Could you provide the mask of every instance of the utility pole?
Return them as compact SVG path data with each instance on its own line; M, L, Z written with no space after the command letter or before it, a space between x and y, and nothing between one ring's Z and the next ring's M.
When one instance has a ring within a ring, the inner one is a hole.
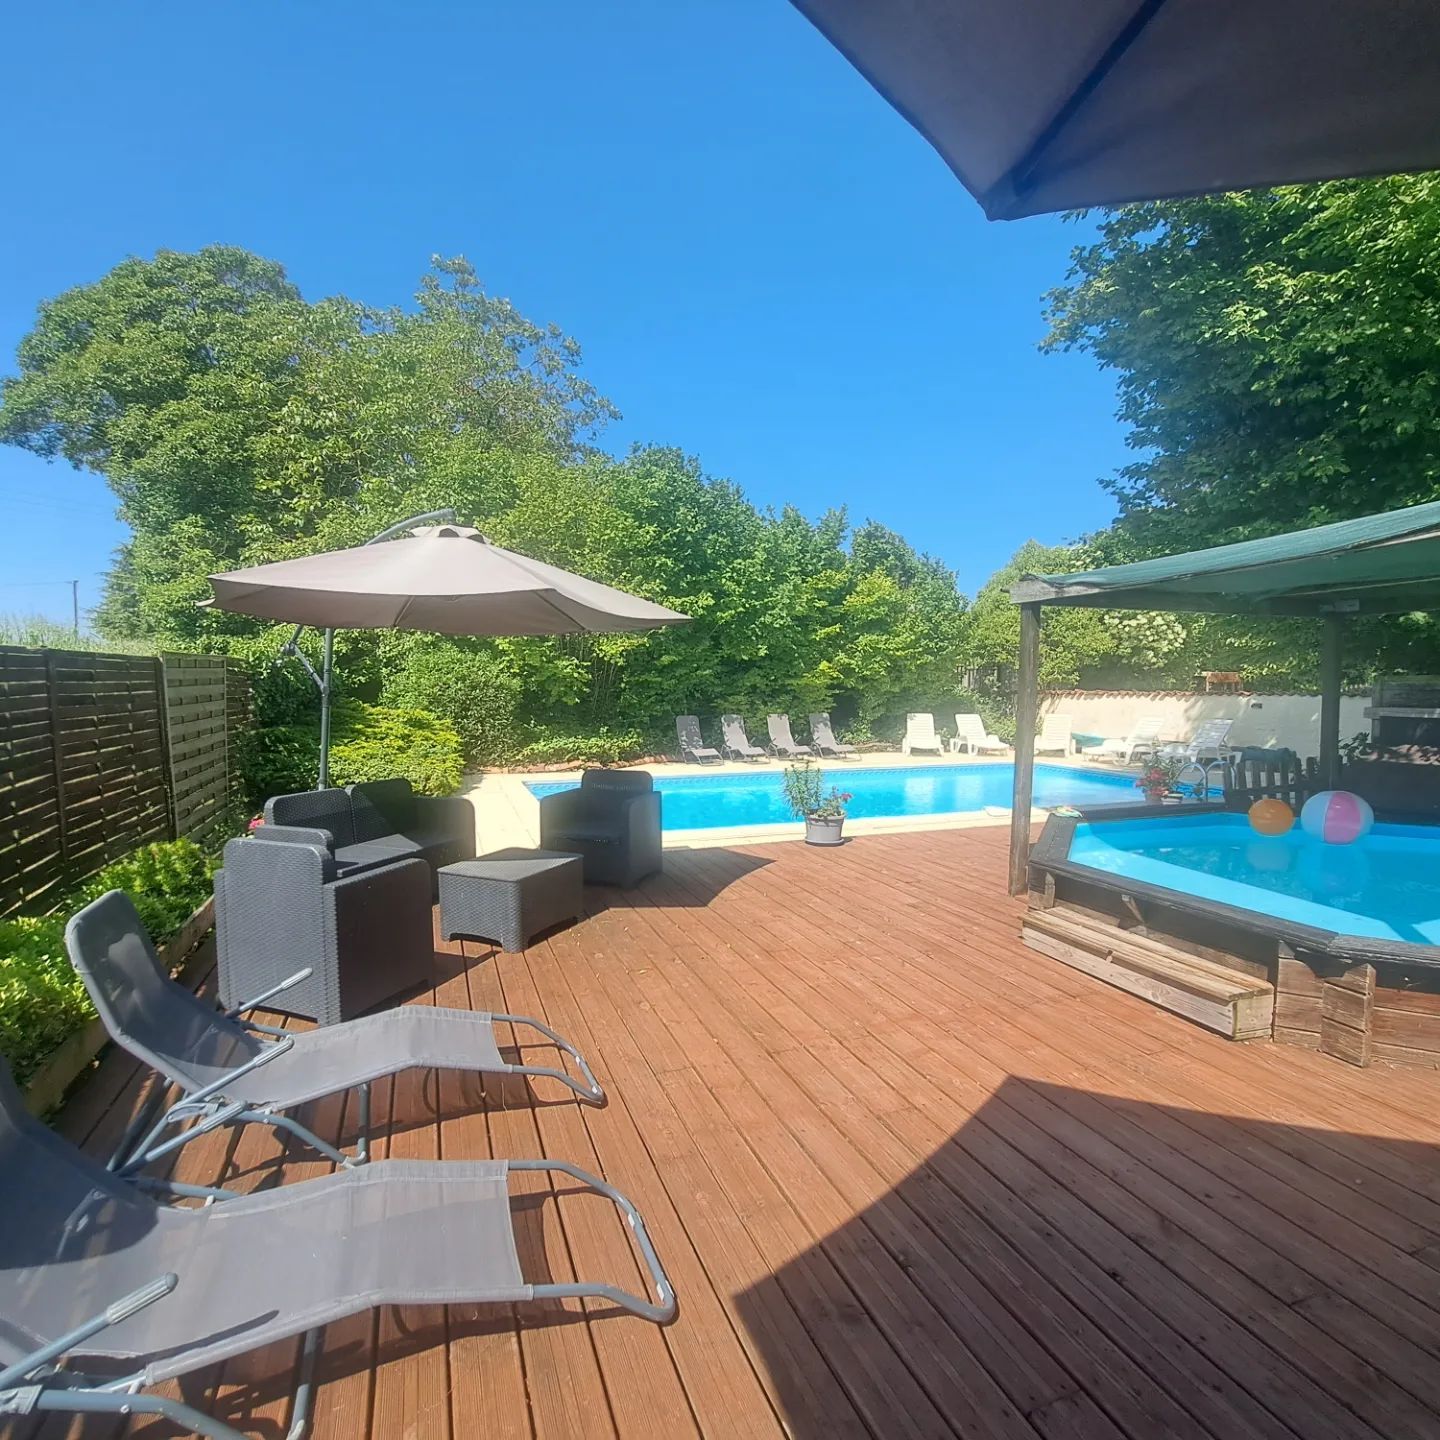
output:
M69 582L72 589L72 624L74 637L78 640L80 632L79 622L78 579Z

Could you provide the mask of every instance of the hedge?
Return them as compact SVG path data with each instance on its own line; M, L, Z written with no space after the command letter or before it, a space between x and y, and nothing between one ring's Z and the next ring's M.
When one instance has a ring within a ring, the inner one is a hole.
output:
M63 935L67 917L86 903L113 888L127 891L157 946L170 938L211 894L215 862L191 840L178 840L147 845L110 864L65 901L56 914L0 920L0 1047L18 1084L26 1084L54 1049L88 1022L95 1012L66 955Z

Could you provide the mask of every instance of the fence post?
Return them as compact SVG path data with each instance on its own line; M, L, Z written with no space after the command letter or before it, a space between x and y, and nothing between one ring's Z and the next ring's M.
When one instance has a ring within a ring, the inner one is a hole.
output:
M69 858L68 837L67 800L61 746L61 733L60 718L57 707L57 693L54 649L45 648L45 660L47 701L49 711L57 810L57 838L62 871Z

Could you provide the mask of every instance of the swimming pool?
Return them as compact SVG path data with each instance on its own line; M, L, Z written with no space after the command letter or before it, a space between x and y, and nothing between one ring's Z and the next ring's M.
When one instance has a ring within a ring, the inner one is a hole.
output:
M1013 764L954 764L917 767L839 766L824 768L824 781L852 794L847 813L854 819L923 816L1011 807ZM666 832L795 823L782 796L783 767L776 766L751 772L657 777L655 786L663 794L662 827ZM1038 808L1131 803L1139 798L1130 775L1042 764L1035 767L1034 803ZM573 787L575 782L524 782L537 798Z
M1283 836L1259 836L1240 813L1111 820L1077 824L1069 841L1068 860L1104 874L1149 884L1272 917L1342 934L1428 945L1440 945L1440 828L1378 823L1367 837L1348 845L1326 844L1296 827Z

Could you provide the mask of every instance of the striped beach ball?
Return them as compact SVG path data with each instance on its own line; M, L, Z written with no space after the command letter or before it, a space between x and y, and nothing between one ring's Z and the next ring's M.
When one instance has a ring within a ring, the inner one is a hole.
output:
M1348 845L1368 834L1374 822L1373 809L1363 798L1351 792L1340 790L1321 791L1306 801L1301 813L1301 826L1305 833L1328 844Z

